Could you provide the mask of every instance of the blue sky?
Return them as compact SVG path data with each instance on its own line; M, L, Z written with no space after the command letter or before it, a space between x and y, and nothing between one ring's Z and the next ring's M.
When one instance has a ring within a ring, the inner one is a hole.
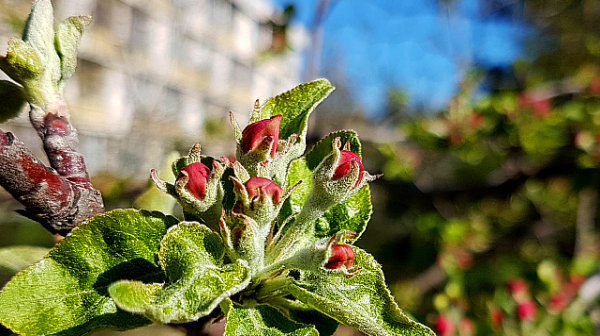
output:
M351 89L365 108L367 116L379 116L385 107L387 88L391 86L402 88L409 94L411 104L421 104L430 109L441 109L456 91L458 82L469 66L475 63L487 66L508 66L523 53L522 47L523 39L531 29L509 18L486 14L479 6L479 0L454 0L452 6L438 5L438 1L428 0L332 0L333 4L324 24L325 33L322 56L343 64L343 71L349 81ZM318 0L273 0L280 5L294 4L296 11L295 20L307 26L312 20ZM320 65L327 66L328 62L324 60Z

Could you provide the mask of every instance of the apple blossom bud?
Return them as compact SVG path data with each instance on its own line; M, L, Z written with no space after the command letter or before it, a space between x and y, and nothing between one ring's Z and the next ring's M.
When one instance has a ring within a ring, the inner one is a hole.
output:
M331 255L325 267L325 268L330 269L337 269L343 266L347 269L351 269L355 257L354 252L350 245L344 244L335 244L331 246Z
M437 330L440 335L445 336L452 335L454 332L454 326L451 320L448 316L444 314L440 314L436 319L435 325L435 329Z
M261 120L247 126L242 133L242 152L246 153L257 148L267 139L267 141L271 142L270 156L273 158L276 152L279 140L279 127L282 119L282 115L276 115L269 119Z
M200 200L204 198L206 192L206 188L207 178L210 173L210 169L204 164L200 162L196 162L186 166L182 168L176 180L176 184L179 183L185 183L185 186L192 195L196 198Z
M523 321L529 321L534 320L537 315L537 308L534 302L530 300L524 302L519 304L517 307L517 311L519 319Z
M513 296L516 296L521 295L527 293L528 289L528 285L527 284L524 280L520 279L516 278L518 279L512 279L507 282L507 287Z
M260 197L261 192L267 196L276 204L280 203L283 192L282 188L270 179L262 177L251 177L245 184L246 188L249 198Z
M497 327L501 326L504 319L504 316L501 310L497 308L492 308L490 311L490 318L492 322L492 325Z
M354 186L355 189L361 181L364 175L364 168L360 156L351 151L347 150L340 150L340 157L335 170L332 180L337 180L349 174L352 166L351 162L354 161L356 162L359 168L359 175Z

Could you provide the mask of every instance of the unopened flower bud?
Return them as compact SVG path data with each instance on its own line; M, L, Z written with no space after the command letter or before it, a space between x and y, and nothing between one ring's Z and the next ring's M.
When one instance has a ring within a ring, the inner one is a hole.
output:
M353 250L351 246L346 244L335 244L331 246L331 255L326 265L325 264L325 268L330 269L337 269L343 266L347 269L351 269L353 264L355 255Z
M182 168L176 180L176 184L180 183L184 183L189 192L196 198L201 201L204 197L206 192L206 186L207 178L210 173L210 169L204 164L200 162L196 162Z
M341 138L334 138L332 150L321 162L315 169L313 173L311 193L308 198L302 212L300 213L300 217L308 222L320 217L329 207L340 203L346 200L357 192L364 184L377 178L379 176L374 176L365 171L360 156L350 150L350 145L347 141L341 150Z
M248 125L242 132L242 152L245 153L260 148L261 144L266 144L270 143L270 157L273 158L276 152L279 140L279 128L282 117L282 115L276 115L269 119L261 120Z
M340 150L340 157L335 170L332 180L338 180L345 176L349 174L352 167L353 160L358 165L359 173L358 178L355 183L354 188L356 188L363 178L364 174L364 168L360 156L351 151L347 150Z
M265 195L271 199L273 203L277 204L280 203L283 192L282 188L270 179L261 177L251 177L245 184L248 195L250 199L256 197L260 198L261 195Z
M454 332L454 327L453 323L449 317L448 316L444 314L440 314L436 319L435 326L435 328L439 334L443 336L452 335Z
M520 303L517 307L517 312L520 320L525 321L529 321L534 320L537 315L537 308L534 302L530 300L527 301L522 303Z

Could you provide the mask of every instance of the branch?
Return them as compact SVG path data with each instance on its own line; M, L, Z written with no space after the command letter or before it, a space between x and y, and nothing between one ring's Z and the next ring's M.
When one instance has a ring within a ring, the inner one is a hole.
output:
M78 141L77 132L69 123L64 103L49 107L55 110L47 112L32 104L30 115L32 124L42 139L45 151L51 164L51 168L45 166L30 152L28 148L11 133L0 132L0 186L4 187L13 197L25 206L25 210L17 211L23 215L40 223L51 232L65 235L87 219L104 212L104 205L100 192L94 188L90 182L82 155L76 151L75 146Z

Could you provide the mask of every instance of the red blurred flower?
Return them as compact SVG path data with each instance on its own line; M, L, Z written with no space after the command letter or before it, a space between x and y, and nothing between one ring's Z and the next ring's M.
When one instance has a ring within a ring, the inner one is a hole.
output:
M482 124L483 120L483 116L481 113L477 112L474 112L469 115L468 121L471 126L476 128L480 126Z
M496 308L492 308L490 311L490 317L493 325L496 326L501 326L504 318L502 311Z
M443 336L448 336L453 334L454 332L454 328L453 324L451 320L448 316L444 314L440 314L436 319L435 326L436 331Z
M474 334L475 332L475 327L474 322L467 318L462 318L460 322L459 327L460 335L463 336L470 336Z
M516 278L517 279L512 279L507 282L507 287L513 296L524 294L526 294L528 290L528 286L526 282L522 279Z
M350 172L351 166L351 162L353 161L357 162L360 170L359 176L355 184L355 188L362 180L364 175L364 169L361 158L355 153L351 151L345 150L340 150L340 157L336 167L334 173L332 180L337 180L345 176Z
M352 266L354 261L355 255L353 250L351 246L346 244L335 244L331 246L332 253L327 264L325 266L326 268L331 269L337 269L344 266L349 270Z
M248 194L249 198L258 197L259 193L263 193L270 197L274 204L280 202L283 191L281 187L270 179L261 177L251 177L245 184Z
M242 131L242 148L243 154L256 148L267 138L273 142L270 152L270 156L274 158L279 140L279 127L282 119L282 115L276 115L269 119L260 120L249 125Z
M534 320L537 315L537 308L534 302L530 300L525 302L521 303L517 306L517 312L520 320L527 321Z
M202 163L198 162L197 163L193 163L182 168L177 178L177 181L187 178L188 179L186 187L192 195L196 198L200 200L204 198L206 191L206 186L207 178L210 173L210 169Z

